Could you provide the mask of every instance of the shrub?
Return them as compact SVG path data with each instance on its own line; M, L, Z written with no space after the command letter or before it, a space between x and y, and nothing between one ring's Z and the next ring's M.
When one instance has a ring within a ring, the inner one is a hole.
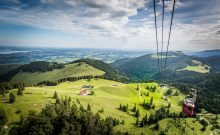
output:
M206 119L202 119L198 122L201 122L199 123L203 125L203 127L207 127L208 125L208 121Z
M16 110L15 113L17 114L19 114L23 111L20 110Z
M90 95L94 95L96 93L93 91L91 91Z

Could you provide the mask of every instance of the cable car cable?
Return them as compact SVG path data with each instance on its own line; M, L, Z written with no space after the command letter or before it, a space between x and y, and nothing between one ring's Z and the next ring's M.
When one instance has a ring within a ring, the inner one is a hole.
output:
M173 5L172 13L170 26L169 33L168 41L167 45L166 56L165 60L164 71L166 69L167 59L168 52L169 50L170 40L172 28L173 23L173 19L175 11L175 8L176 0L174 0Z
M159 51L158 46L159 48L158 43L158 37L157 26L157 22L156 9L156 0L154 0L154 13L155 19L154 17L155 21L155 25L156 33L156 37L157 51L158 65L158 69L160 73L160 65L159 56L159 52L158 54Z
M165 8L164 10L165 6L164 2L166 1L162 0L163 4L162 18L162 40L161 53L160 52L161 58L161 70L163 70L163 53L164 39L164 12Z

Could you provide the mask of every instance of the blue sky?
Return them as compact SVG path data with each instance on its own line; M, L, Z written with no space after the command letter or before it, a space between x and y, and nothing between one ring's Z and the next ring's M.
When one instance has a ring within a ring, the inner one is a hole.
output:
M153 0L0 0L0 45L5 46L11 46L56 47L89 48L104 48L127 49L147 49L156 50L153 8ZM171 50L189 50L193 51L220 48L220 0L177 0L176 5L170 47ZM167 42L171 11L173 2L173 0L165 0L165 20L164 27L165 27L164 40L165 46ZM157 0L157 12L159 39L161 45L161 11L162 2Z

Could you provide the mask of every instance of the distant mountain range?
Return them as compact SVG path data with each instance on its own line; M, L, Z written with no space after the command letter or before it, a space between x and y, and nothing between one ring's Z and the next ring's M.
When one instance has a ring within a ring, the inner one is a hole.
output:
M220 71L220 49L215 49L217 50L208 50L200 52L188 54L194 57L198 57L199 60L200 58L200 60L213 66L213 68L214 68L218 71Z
M203 57L209 57L216 56L220 56L220 49L216 49L214 50L208 50L199 52L189 53L188 54L192 56Z
M220 55L216 56L213 56L200 58L205 62L208 63L214 67L217 71L220 71Z
M124 58L130 58L137 57L142 55L152 53L149 51L141 51L139 50L135 51L110 49L100 49L72 48L68 49L62 48L35 48L15 47L1 47L0 45L0 64L16 64L20 63L21 64L25 64L36 61L59 62L57 63L68 63L78 59L89 58L94 59L101 60L107 63L110 63L115 61L116 60Z
M142 56L136 58L124 59L118 60L112 63L111 65L124 74L131 78L141 80L145 80L158 78L158 74L163 74L168 72L172 72L173 73L178 74L182 72L192 72L201 73L201 74L213 72L213 63L217 65L214 58L212 62L207 60L198 58L199 57L194 57L187 55L182 52L178 51L180 52L169 52L168 55L166 70L161 72L159 72L158 67L158 62L157 55L154 54L150 54ZM162 54L163 64L164 65L165 54Z

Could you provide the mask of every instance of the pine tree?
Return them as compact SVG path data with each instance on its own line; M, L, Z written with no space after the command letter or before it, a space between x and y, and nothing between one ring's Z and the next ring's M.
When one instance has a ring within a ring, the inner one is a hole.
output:
M136 106L136 102L135 105L133 109L131 110L134 112L136 112L137 107Z
M119 109L120 110L122 110L122 104L120 104Z
M91 95L94 95L96 93L93 91L91 91Z
M153 103L153 97L151 97L150 101L150 105L154 104Z
M14 94L12 93L10 93L9 96L10 102L13 103L15 102L16 98Z
M155 109L155 105L153 104L151 107L151 109Z
M55 90L53 97L55 99L59 98L58 97L58 95L56 91Z
M19 87L17 93L18 97L19 96L23 95L23 91L22 88Z
M80 110L80 111L84 112L84 108L81 104L79 108Z
M1 84L0 89L1 87L0 91L3 96L5 96L6 90L3 84Z
M145 106L145 99L143 102L143 106Z
M141 127L144 127L147 123L148 122L147 113L143 118L140 124Z
M141 89L140 88L139 84L136 89L137 90Z
M174 95L174 96L178 96L179 94L177 90Z
M122 125L126 125L125 124L124 118L121 123Z
M140 115L139 109L137 109L137 111L135 113L135 117L137 117L137 119Z
M22 91L26 89L24 88L26 87L22 86L20 88Z
M9 90L13 89L13 88L9 82L7 82L6 85L6 89Z
M146 96L149 96L149 92L148 91Z
M128 110L128 103L125 107L125 112L129 111Z
M58 98L56 98L56 104L60 104L60 99Z
M218 113L215 118L216 122L218 119Z
M171 103L169 102L167 107L170 108L171 107Z
M72 101L70 97L68 99L68 103L70 106L71 101Z
M91 111L91 107L89 103L87 106L87 111Z
M139 123L139 118L137 118L136 121L135 125L136 124L137 127Z
M159 126L158 122L157 122L154 128L156 129L154 130L159 130Z

